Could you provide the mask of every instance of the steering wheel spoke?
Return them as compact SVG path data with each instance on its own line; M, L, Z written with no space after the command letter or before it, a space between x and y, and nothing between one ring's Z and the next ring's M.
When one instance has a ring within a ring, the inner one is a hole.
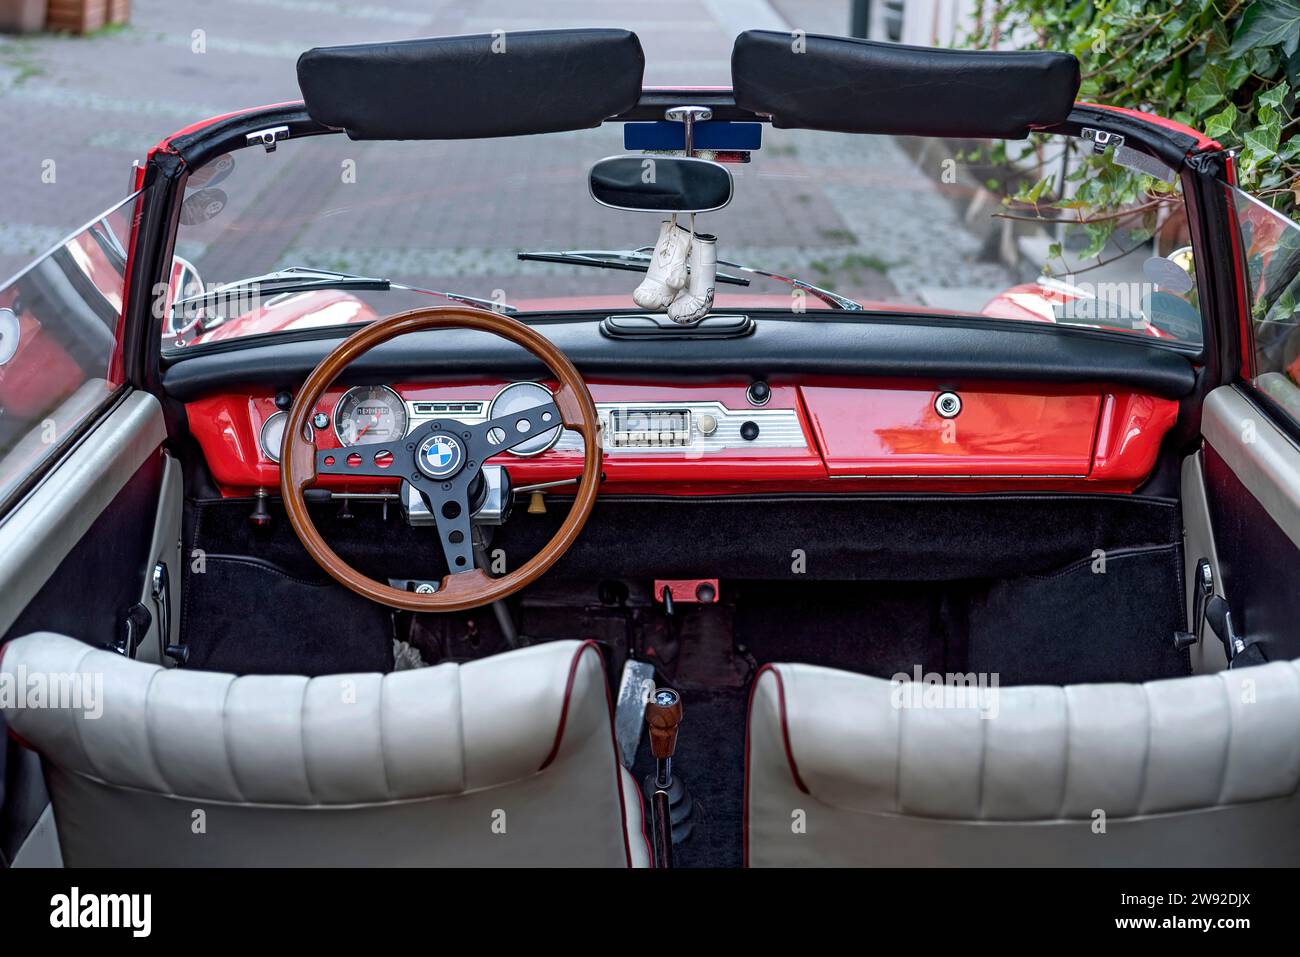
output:
M458 476L458 480L440 484L424 480L414 483L416 488L427 500L434 518L449 572L454 575L470 571L475 567L472 538L471 513L468 490L469 482Z
M476 447L482 450L481 455L483 459L515 447L564 424L559 409L554 402L547 402L527 409L502 415L475 426L472 433Z
M394 466L395 456L394 444L390 442L375 442L330 449L317 450L315 456L315 467L317 475L340 475L378 477L393 477L402 471Z

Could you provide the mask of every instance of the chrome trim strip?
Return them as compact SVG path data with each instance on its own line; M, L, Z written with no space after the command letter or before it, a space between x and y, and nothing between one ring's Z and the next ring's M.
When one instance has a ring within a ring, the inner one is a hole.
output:
M600 416L606 454L705 454L740 448L805 450L809 447L796 409L747 408L733 409L720 402L699 402L628 401L613 403L597 403L597 410ZM690 444L683 446L624 447L612 445L609 417L610 411L652 409L684 410L690 412L691 428ZM580 451L584 447L579 434L565 431L554 449L566 451ZM716 432L706 436L699 430L700 417L711 414L717 422ZM759 436L752 441L741 438L740 427L751 420L759 426Z
M606 454L704 454L739 448L806 450L809 446L796 409L748 408L733 409L718 401L667 402L660 400L595 403L601 422ZM691 444L683 446L615 447L610 438L609 413L614 410L639 410L644 409L668 409L689 411L691 421ZM406 401L408 420L408 434L420 425L437 417L426 408L436 403L425 400ZM444 413L467 424L480 424L490 418L490 403L479 400L438 400L438 406L450 404L478 405L486 410L478 414ZM577 433L564 430L551 448L558 451L581 451L584 443ZM739 427L749 420L759 425L759 437L752 441L742 439ZM705 436L698 427L701 415L711 415L717 420L717 430L711 435ZM511 383L503 389L519 383Z

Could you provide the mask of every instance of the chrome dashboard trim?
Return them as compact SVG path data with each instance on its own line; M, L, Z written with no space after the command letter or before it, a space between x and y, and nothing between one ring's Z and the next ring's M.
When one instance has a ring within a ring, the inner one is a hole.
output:
M605 451L609 455L634 454L704 454L747 448L806 450L808 445L797 411L793 409L749 408L733 409L719 401L661 402L604 402L595 404L601 420ZM691 425L689 445L630 447L613 446L609 424L610 412L616 410L638 410L660 407L688 411ZM580 434L565 431L554 447L556 451L582 451L583 443ZM752 441L740 437L741 425L753 421L759 428L759 436ZM706 435L699 428L700 417L711 415L717 423L714 433Z
M744 407L736 410L719 401L668 402L660 400L597 402L596 407L601 421L605 453L616 456L628 454L706 454L744 448L806 450L810 448L796 409ZM691 423L690 445L632 447L614 446L609 425L610 413L615 410L642 410L649 407L688 411ZM480 424L490 418L490 402L481 400L448 400L443 401L407 400L408 434L420 425L440 415L449 415L467 424ZM576 432L562 430L550 451L583 451L583 441ZM740 427L750 420L759 426L759 436L752 441L741 438ZM711 415L718 425L712 434L705 435L698 426L702 415ZM449 406L477 407L478 411L460 412L450 411Z

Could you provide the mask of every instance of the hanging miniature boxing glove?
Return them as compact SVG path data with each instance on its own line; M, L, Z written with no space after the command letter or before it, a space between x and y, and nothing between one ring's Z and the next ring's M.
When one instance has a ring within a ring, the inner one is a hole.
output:
M687 260L690 244L690 231L676 224L675 218L662 223L660 232L646 277L633 293L634 301L644 309L662 309L668 306L687 281Z
M716 236L696 232L692 238L689 259L689 279L686 287L679 291L668 308L668 317L676 323L689 324L704 318L713 306L717 260Z

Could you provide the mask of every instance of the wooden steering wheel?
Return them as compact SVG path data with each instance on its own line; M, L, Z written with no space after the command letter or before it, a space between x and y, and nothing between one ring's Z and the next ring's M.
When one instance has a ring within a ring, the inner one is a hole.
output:
M288 414L281 453L281 491L290 522L309 554L328 574L349 589L379 603L416 612L449 612L474 608L510 595L538 578L570 548L591 513L600 482L602 455L598 416L588 388L575 367L553 343L532 328L505 315L460 305L415 310L377 321L352 334L317 365L298 392ZM405 334L439 328L469 328L491 333L521 346L544 363L561 384L550 402L471 426L446 416L427 421L402 438L319 451L305 436L308 417L322 394L348 365L375 346ZM431 595L408 592L371 579L350 566L325 543L309 516L303 493L321 474L390 478L399 476L428 499L450 572ZM530 561L502 577L492 578L475 566L472 542L470 490L485 460L559 425L580 433L586 451L573 507L551 540Z

